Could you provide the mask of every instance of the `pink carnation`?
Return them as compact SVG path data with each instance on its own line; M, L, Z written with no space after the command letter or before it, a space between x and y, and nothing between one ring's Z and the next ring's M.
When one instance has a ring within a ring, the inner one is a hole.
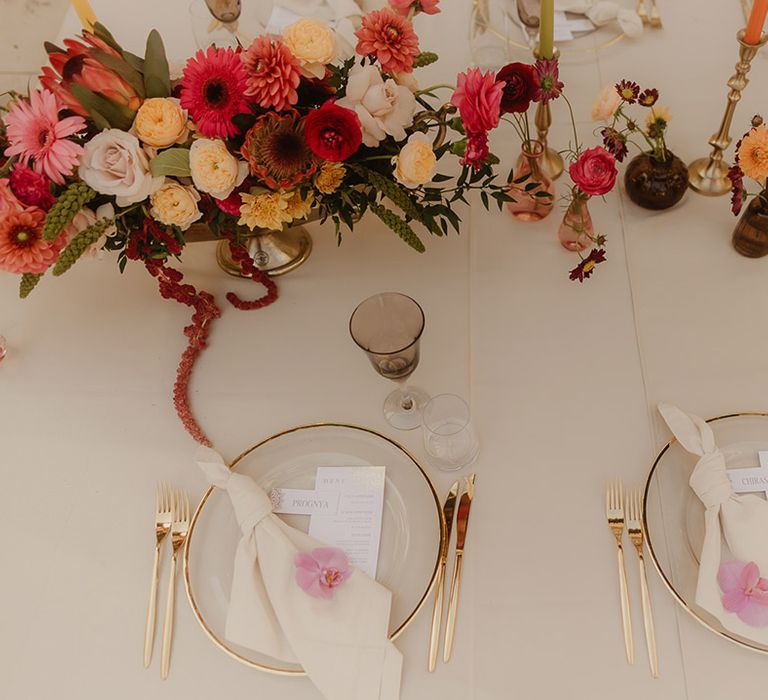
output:
M281 40L263 34L253 41L245 53L240 55L248 73L246 95L252 96L258 105L265 109L273 108L278 111L285 110L298 102L297 88L301 78L299 62Z
M496 80L495 75L490 71L484 75L479 68L472 68L457 75L457 87L451 99L452 104L458 107L463 124L467 133L486 132L498 126L500 115L500 107L505 83Z
M614 186L618 173L614 156L602 147L598 146L582 153L577 160L570 165L569 172L571 178L581 191L588 195L595 195L600 196L608 193Z
M391 74L412 72L414 59L420 52L418 38L409 21L389 8L385 8L363 15L361 27L355 33L358 39L356 51L360 56L375 56L383 71Z
M398 13L404 16L408 15L413 7L417 15L420 12L431 15L439 13L440 9L438 8L439 0L389 0L390 6Z
M50 191L51 182L47 177L24 166L17 165L11 173L9 180L11 189L21 203L27 206L37 207L47 212L55 202L55 198Z

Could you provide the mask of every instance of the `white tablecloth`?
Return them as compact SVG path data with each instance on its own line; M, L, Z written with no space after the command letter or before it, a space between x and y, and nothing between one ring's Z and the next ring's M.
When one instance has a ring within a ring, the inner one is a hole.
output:
M719 700L736 689L744 696L765 692L766 659L731 645L702 628L673 602L655 574L650 574L662 677L653 682L647 669L633 555L628 558L637 654L634 668L624 661L613 543L602 512L604 481L613 475L640 486L658 447L668 438L654 412L655 402L666 399L705 416L766 407L768 261L742 259L729 246L733 224L726 198L706 199L689 192L681 206L663 214L640 210L619 191L591 206L596 225L608 236L608 260L584 286L567 280L576 259L556 243L557 213L539 225L522 225L498 213L466 212L462 236L428 241L428 253L420 257L369 218L337 248L331 231L314 226L316 249L305 266L280 281L281 300L265 310L244 314L224 305L226 289L252 290L217 271L209 243L188 247L183 270L191 282L216 294L225 310L195 371L192 393L196 415L227 459L276 430L301 423L326 420L352 421L388 432L379 405L389 388L347 336L347 318L358 301L376 291L399 289L422 302L427 318L422 360L413 380L432 393L455 392L469 397L482 442L454 660L431 675L425 670L429 613L420 616L397 643L406 656L402 699L497 700L504 697ZM0 497L0 529L2 622L0 692L2 698L284 698L313 700L319 696L307 680L266 676L234 662L209 643L184 601L179 601L171 674L166 683L140 662L152 550L151 509L156 481L169 480L199 496L205 486L192 461L194 445L174 415L170 394L189 310L159 298L153 280L136 264L120 277L111 257L99 264L84 261L60 280L45 279L27 301L16 300L17 277L0 275L0 329L11 345L0 371L0 435L4 484ZM704 154L724 107L726 81L738 56L734 36L741 23L740 3L661 2L665 29L561 68L585 138L589 136L588 107L601 85L627 76L659 89L674 112L669 145L687 161ZM151 25L165 34L171 56L191 52L185 1L115 3L93 2L99 17L134 51ZM444 0L442 15L417 18L423 48L443 52L443 61L427 71L443 83L469 62L467 3ZM768 61L758 57L732 133L736 137L764 102ZM507 167L517 148L504 129L493 140ZM567 143L564 105L556 102L554 140ZM423 456L417 432L394 436ZM431 471L442 493L453 477ZM73 33L78 22L70 15L63 33Z

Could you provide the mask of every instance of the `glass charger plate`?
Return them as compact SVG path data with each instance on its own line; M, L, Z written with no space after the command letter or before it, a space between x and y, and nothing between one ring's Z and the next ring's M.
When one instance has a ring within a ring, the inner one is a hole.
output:
M652 560L664 582L682 607L708 629L736 644L767 654L768 646L726 630L719 621L696 604L695 595L699 564L698 559L704 537L704 507L689 485L689 479L698 457L685 451L675 439L664 447L656 459L647 480L643 503L647 543ZM758 451L768 451L768 413L746 412L718 417L707 421L713 430L716 443L723 453L728 468L759 467Z
M432 484L417 461L402 447L388 438L369 429L349 425L324 424L298 427L270 437L246 451L231 465L234 470L253 477L268 493L274 487L313 489L317 466L386 466L386 478L377 580L392 592L390 639L399 635L415 616L427 598L436 577L439 555L445 532L441 506ZM241 536L227 493L211 488L204 495L193 516L184 555L184 576L187 595L196 618L212 641L232 657L250 666L269 672L287 675L303 675L301 667L233 644L225 639L224 634L236 547ZM307 532L310 516L281 515L292 526Z

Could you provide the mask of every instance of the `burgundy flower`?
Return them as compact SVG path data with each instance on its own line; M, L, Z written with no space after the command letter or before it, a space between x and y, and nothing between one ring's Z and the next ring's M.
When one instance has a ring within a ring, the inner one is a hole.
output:
M586 258L582 259L580 263L570 272L569 279L573 281L577 280L581 283L592 275L597 264L606 261L605 250L594 248Z
M26 206L37 207L47 212L55 202L55 198L50 191L51 182L45 175L38 173L27 167L17 164L11 173L9 179L10 189L19 201Z
M496 80L504 84L501 101L501 113L525 112L539 89L539 82L536 70L531 65L522 63L512 63L503 67L496 75Z
M304 119L304 132L307 143L312 152L321 159L333 162L340 162L346 160L358 150L362 142L362 130L358 116L354 111L335 105L332 101L328 101L319 109L311 111Z
M618 83L615 86L617 92L622 99L629 104L633 104L636 102L640 92L640 86L633 81L623 80Z
M618 173L613 155L601 147L597 146L582 153L577 160L570 165L569 171L570 177L583 193L593 196L601 196L607 194L614 186Z
M734 215L738 215L741 211L744 201L745 190L743 184L743 172L737 163L729 169L727 175L731 182L731 210Z
M486 162L489 155L487 132L477 132L468 134L467 139L467 144L464 156L461 162L464 165L468 165L477 170Z
M625 136L612 127L607 127L601 130L601 134L603 138L603 143L606 150L613 154L618 162L622 162L628 153Z
M539 85L533 97L534 101L547 104L550 100L558 98L561 94L565 84L559 80L559 69L557 60L539 59L534 66L538 80Z
M657 101L659 97L659 92L655 89L646 89L639 94L638 101L639 104L646 107L652 107Z

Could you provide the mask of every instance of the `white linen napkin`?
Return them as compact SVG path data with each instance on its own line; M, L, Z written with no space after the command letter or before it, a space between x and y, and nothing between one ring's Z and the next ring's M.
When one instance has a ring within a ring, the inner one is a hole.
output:
M677 407L663 403L657 407L670 429L685 450L700 457L688 482L705 507L705 535L701 553L695 602L719 619L725 628L739 635L768 645L768 583L765 579L746 581L749 577L739 580L739 574L743 566L752 562L758 566L760 576L768 576L768 501L755 494L735 494L727 475L724 455L717 446L710 426L700 417L686 414ZM728 551L723 550L723 537Z
M196 460L211 484L227 491L243 534L236 551L232 586L225 633L228 640L278 659L301 664L309 677L327 700L396 700L399 696L402 656L388 638L391 592L361 571L356 570L335 590L331 601L312 597L296 583L295 556L302 552L308 553L323 545L306 534L289 526L273 513L270 498L250 477L231 471L217 452L209 448L200 448Z
M621 7L618 3L605 0L556 0L555 6L558 11L565 11L578 14L582 14L589 18L596 26L602 26L614 21L618 23L621 29L628 37L635 38L643 33L643 23L636 11Z

